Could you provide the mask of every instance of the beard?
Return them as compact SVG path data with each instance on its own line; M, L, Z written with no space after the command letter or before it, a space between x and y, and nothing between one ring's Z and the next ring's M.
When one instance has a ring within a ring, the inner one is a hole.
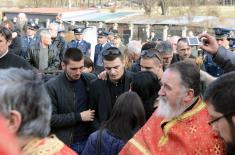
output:
M184 96L186 90L184 89L182 89L182 90L179 97L177 98L175 103L170 103L166 97L164 96L160 96L159 99L159 105L157 109L157 116L164 117L166 119L170 119L180 116L189 106L190 105L185 105L182 103Z
M178 116L182 114L186 108L185 107L181 105L182 98L179 98L176 102L175 107L172 107L171 103L169 103L169 101L165 98L167 97L160 96L159 99L159 105L157 109L157 116L160 116L165 118L166 119L171 119Z

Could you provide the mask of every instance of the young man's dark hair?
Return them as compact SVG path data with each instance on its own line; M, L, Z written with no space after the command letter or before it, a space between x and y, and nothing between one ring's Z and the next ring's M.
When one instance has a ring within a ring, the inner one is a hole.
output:
M183 42L188 44L188 42L186 38L180 38L179 40L178 38L177 45L179 42Z
M89 67L87 68L92 67L94 70L94 65L93 61L89 58L91 57L85 56L84 57L84 67Z
M12 35L11 31L7 28L2 26L0 26L0 34L8 41L12 40Z
M207 102L211 103L214 107L215 111L219 112L223 114L234 112L235 114L235 103L234 105L235 97L235 72L230 72L232 73L228 73L222 76L209 85L206 90L204 94L204 100Z
M123 56L121 52L118 48L114 47L109 47L108 49L104 50L102 54L103 60L113 61L115 59L119 57L122 61L123 60Z
M83 59L83 55L80 49L76 48L68 48L65 53L64 56L63 61L65 64L69 64L68 63L70 60L75 61L79 61Z
M148 42L146 43L142 46L141 51L155 48L157 44L156 42Z
M227 73L223 75L210 84L207 88L204 94L204 100L207 102L208 106L208 111L211 117L211 119L209 122L213 129L219 133L219 134L224 140L226 144L226 151L227 155L234 154L235 150L235 132L234 134L235 126L235 103L234 105L235 97L235 72L233 71L234 72Z

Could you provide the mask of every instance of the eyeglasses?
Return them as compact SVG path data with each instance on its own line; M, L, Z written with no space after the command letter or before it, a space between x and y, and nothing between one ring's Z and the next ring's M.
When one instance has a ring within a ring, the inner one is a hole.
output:
M143 50L142 52L141 50L141 57L145 57L146 56L150 58L156 57L161 63L162 61L162 59L156 52L147 50Z
M102 54L104 56L111 55L109 54L116 55L121 55L121 53L119 49L117 48L112 48L110 49L104 50Z
M225 118L235 113L235 112L231 112L226 114L225 114L212 120L207 123L210 125L211 125L216 122L223 118Z

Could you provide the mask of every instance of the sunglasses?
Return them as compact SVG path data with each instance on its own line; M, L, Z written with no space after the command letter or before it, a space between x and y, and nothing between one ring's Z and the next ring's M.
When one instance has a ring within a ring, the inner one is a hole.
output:
M155 57L161 62L162 62L162 58L158 55L158 53L151 51L147 50L143 50L142 52L141 50L141 57L146 57L151 58Z
M115 48L111 49L108 49L103 51L102 55L104 56L111 55L111 54L114 55L121 55L121 53L119 49Z

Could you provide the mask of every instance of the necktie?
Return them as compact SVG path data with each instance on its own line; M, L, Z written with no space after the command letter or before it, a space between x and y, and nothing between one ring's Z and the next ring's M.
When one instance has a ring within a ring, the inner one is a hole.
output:
M32 38L30 36L28 39L28 44L31 44Z
M78 39L77 43L77 47L76 48L80 47L79 46L79 42L80 42Z
M103 48L101 44L100 46L100 51L102 51L102 47Z

